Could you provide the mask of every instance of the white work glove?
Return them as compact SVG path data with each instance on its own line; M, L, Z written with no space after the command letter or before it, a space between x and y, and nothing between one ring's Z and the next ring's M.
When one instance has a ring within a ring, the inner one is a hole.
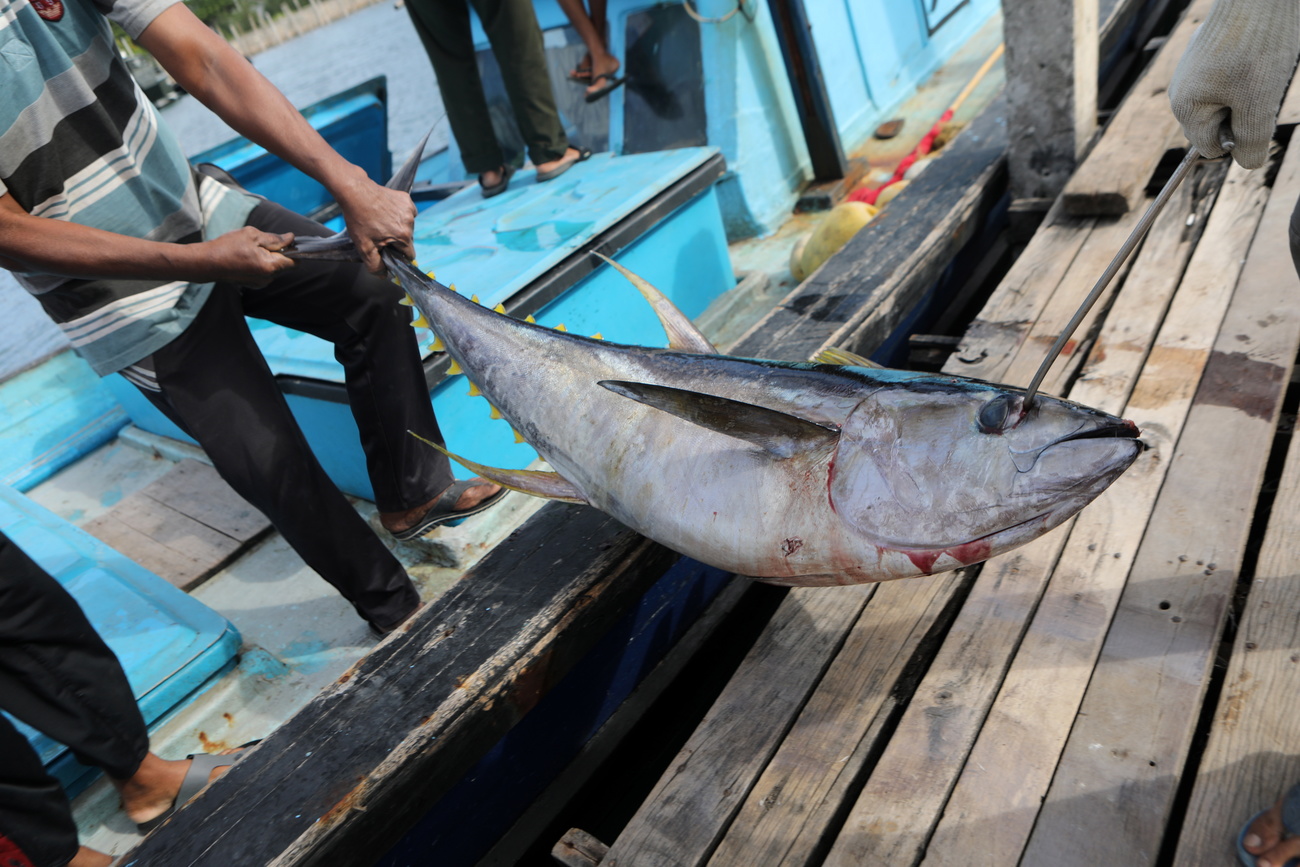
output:
M1221 140L1225 137L1234 142L1233 157L1245 169L1259 168L1265 162L1280 104L1300 50L1300 0L1218 0L1195 33L1176 70L1169 89L1173 113L1193 146L1206 157L1222 156Z

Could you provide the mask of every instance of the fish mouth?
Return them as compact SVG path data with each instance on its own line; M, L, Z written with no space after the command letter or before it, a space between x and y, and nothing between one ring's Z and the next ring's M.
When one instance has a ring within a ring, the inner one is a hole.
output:
M1141 433L1135 423L1130 420L1122 420L1117 423L1106 424L1095 428L1079 431L1056 440L1052 445L1073 441L1089 439L1109 439L1116 438L1137 439Z

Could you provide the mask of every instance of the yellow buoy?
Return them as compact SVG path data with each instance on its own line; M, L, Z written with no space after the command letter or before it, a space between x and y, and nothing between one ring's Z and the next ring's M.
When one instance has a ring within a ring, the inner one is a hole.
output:
M805 276L810 275L843 246L878 213L878 208L863 202L849 201L837 205L826 214L810 236L800 256L800 265Z

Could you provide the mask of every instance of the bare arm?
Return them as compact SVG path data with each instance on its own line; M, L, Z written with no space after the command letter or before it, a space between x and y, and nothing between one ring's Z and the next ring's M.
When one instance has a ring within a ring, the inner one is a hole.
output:
M294 265L291 260L274 252L294 240L291 234L277 235L246 227L211 241L192 244L175 244L144 240L60 220L31 216L8 194L0 195L0 267L22 271L36 271L72 277L120 278L202 282L224 280L255 286L267 283L275 273Z
M225 41L204 25L183 3L176 3L157 17L137 39L184 88L236 130L323 184L339 203L350 232L369 270L378 273L383 270L376 248L390 243L409 255L413 254L411 243L416 208L407 194L382 187L368 179L363 170L338 155L274 86Z

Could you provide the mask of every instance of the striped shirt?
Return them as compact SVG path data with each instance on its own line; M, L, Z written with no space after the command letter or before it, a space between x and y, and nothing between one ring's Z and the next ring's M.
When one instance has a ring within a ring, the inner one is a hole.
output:
M256 201L192 171L180 147L117 55L108 18L134 38L176 0L0 0L0 159L0 195L8 194L32 215L73 222L116 233L157 241L187 243L213 238L243 225ZM192 322L214 284L115 279L84 279L34 272L19 272L14 275L40 301L46 313L60 325L79 354L101 375L120 370L166 345Z

